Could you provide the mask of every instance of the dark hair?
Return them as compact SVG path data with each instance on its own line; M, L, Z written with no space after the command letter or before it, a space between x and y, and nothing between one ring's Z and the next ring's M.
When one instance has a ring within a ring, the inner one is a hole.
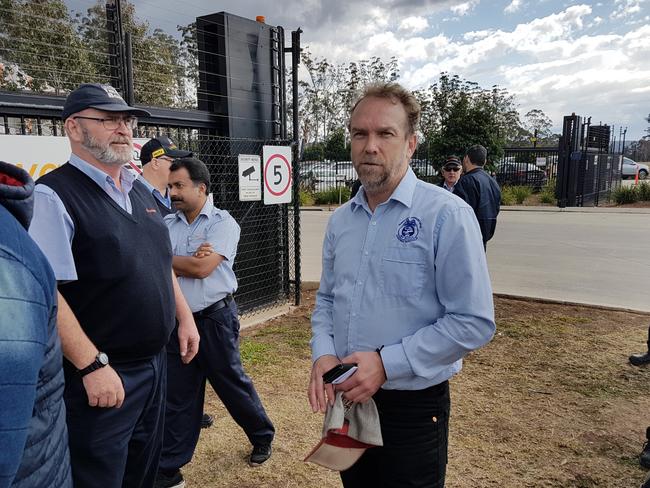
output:
M487 151L485 147L479 144L471 146L467 149L466 154L472 164L481 167L485 165L487 157Z
M384 98L388 99L396 103L401 103L407 115L407 121L406 134L409 135L415 134L419 123L421 110L420 104L411 92L407 90L397 83L378 83L368 85L364 90L360 97L356 100L350 112L350 118L358 104L364 99L369 97Z
M205 193L209 195L210 185L210 174L205 163L204 163L198 159L191 157L184 158L175 159L170 167L170 171L173 172L185 167L188 172L191 180L196 186L201 183L204 183L206 187Z

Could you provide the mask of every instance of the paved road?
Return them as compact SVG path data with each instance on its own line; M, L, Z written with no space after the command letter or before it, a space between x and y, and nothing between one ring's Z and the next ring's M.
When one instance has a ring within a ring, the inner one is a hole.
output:
M622 213L612 209L607 210L589 209L589 212L557 211L501 211L494 239L488 245L488 262L495 292L650 311L650 213ZM316 281L320 280L322 239L325 227L331 211L302 211L302 261L303 281Z

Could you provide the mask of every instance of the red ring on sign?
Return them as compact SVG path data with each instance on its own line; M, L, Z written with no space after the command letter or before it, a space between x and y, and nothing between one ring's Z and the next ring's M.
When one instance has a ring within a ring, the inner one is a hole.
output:
M284 194L290 186L292 178L291 171L291 166L286 158L281 154L272 154L268 159L264 169L264 182L266 187L271 194L275 196L279 196ZM266 173L267 175L267 170L271 161L277 157L282 159L287 167L289 176L287 184L281 191L277 192L273 191L270 187L267 180Z

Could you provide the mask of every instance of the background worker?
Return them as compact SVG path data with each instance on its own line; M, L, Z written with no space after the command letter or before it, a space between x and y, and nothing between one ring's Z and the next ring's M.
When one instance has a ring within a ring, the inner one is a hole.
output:
M443 181L438 185L453 193L454 189L460 178L462 173L462 164L459 158L455 156L449 156L442 167L442 171Z
M259 466L270 458L275 429L267 415L252 382L243 370L239 348L239 324L237 307L232 295L237 290L237 280L232 268L235 259L241 228L227 211L216 208L209 197L210 175L204 163L194 158L180 158L171 166L170 183L170 195L177 212L165 217L172 243L174 269L179 278L179 283L194 315L201 338L201 348L196 362L183 366L174 352L179 347L173 334L169 346L168 389L164 444L156 487L165 488L183 486L183 477L180 469L191 460L199 437L200 423L204 405L204 392L207 379L232 417L244 431L253 446L249 459L250 466ZM214 252L199 258L195 254L203 243L209 243Z
M154 197L162 215L164 216L174 211L169 197L168 184L170 170L169 169L175 158L186 157L192 156L192 152L178 149L172 140L165 136L159 136L150 140L141 148L140 155L140 160L142 167L142 171L141 180L150 191Z
M468 148L462 162L463 170L463 176L454 188L454 193L467 202L473 209L479 224L481 231L484 249L487 243L493 236L496 228L497 218L500 208L501 192L496 180L484 171L483 167L487 160L487 149L481 145L475 145Z

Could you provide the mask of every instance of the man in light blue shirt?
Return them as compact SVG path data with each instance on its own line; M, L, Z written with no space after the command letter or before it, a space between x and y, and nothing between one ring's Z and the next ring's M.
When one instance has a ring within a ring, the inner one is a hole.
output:
M352 159L363 186L359 194L332 214L323 244L323 270L312 322L312 371L308 394L313 411L324 410L335 394L332 385L324 385L321 375L340 362L358 364L357 372L337 387L348 401L364 402L372 397L379 410L384 446L368 449L354 466L340 474L345 487L376 486L399 486L443 487L445 478L449 408L448 380L461 369L463 356L489 342L495 331L492 292L479 228L472 208L446 190L418 180L408 164L417 144L416 131L420 109L414 96L396 84L370 86L354 107L349 123Z
M179 158L172 164L169 182L171 199L178 212L165 216L172 243L173 267L178 277L179 283L193 313L201 338L201 347L196 362L183 366L174 352L178 349L178 343L173 334L168 345L168 388L163 449L156 486L167 488L183 486L183 478L180 469L191 460L198 440L203 412L205 383L207 379L233 418L244 431L253 446L248 464L255 466L262 464L270 457L275 428L266 413L252 382L243 370L239 349L239 325L237 307L232 295L237 289L237 281L233 269L241 228L227 211L215 208L209 195L210 175L204 163L194 158Z

